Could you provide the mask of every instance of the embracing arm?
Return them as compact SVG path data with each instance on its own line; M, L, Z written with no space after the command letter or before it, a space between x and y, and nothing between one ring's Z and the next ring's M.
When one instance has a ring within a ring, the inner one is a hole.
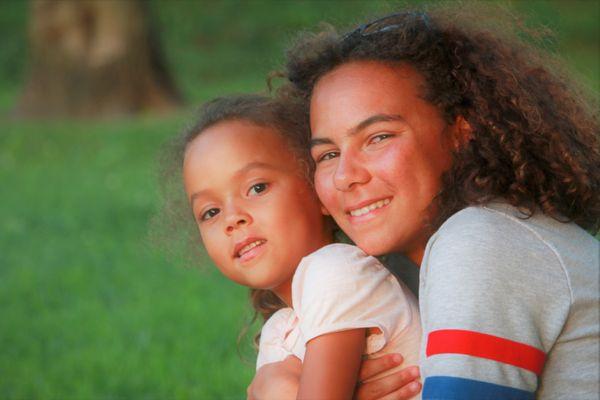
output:
M260 368L256 373L247 391L248 400L271 399L295 399L298 391L302 366L301 362L297 357L289 356L283 361L267 364ZM419 370L417 366L409 366L377 380L371 380L360 385L355 392L355 399L360 400L375 400L384 398L388 400L407 400L413 397L420 391ZM389 354L379 358L364 360L361 365L358 380L363 381L383 372L396 367L404 362L400 354Z

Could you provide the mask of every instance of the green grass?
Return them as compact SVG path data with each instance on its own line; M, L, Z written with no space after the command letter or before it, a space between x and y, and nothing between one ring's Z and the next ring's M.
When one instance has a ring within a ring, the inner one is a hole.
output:
M156 159L162 143L184 125L188 118L187 111L167 117L144 117L107 122L58 121L52 122L18 122L0 116L0 295L0 399L198 399L243 398L254 367L241 361L236 350L236 336L249 313L245 290L223 279L205 258L197 261L198 268L187 268L157 251L147 239L148 224L157 209ZM295 31L314 27L322 18L340 24L393 8L388 3L352 2L221 2L153 1L151 7L169 63L180 87L192 105L221 93L262 90L266 73L281 63L283 50ZM565 56L587 84L598 92L598 3L594 2L511 2L517 9L531 14L529 21L545 24L558 31L558 40L550 45ZM25 75L26 55L25 37L26 3L14 0L0 3L0 113L9 110L16 100Z
M2 310L0 373L0 398L199 398L240 397L251 376L251 368L242 365L235 351L236 336L245 315L245 291L222 279L210 268L203 272L174 265L150 249L146 240L148 221L155 211L154 153L166 136L182 123L172 118L165 120L128 121L117 124L63 123L45 124L10 124L0 139L0 178L4 187L0 217L0 240L3 250L0 256L0 302Z

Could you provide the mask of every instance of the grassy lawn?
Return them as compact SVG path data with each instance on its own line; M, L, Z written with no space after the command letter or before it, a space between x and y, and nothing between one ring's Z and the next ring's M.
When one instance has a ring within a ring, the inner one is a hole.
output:
M199 398L240 397L251 375L251 368L242 364L235 350L236 336L246 314L245 291L222 279L210 267L202 271L180 266L161 257L146 240L148 221L154 212L156 201L154 154L164 137L177 130L178 118L140 120L110 124L71 123L10 125L0 138L0 178L4 187L0 211L2 252L0 256L0 302L2 310L0 373L0 398Z
M253 355L247 343L242 350L250 361L244 364L236 349L236 336L249 315L245 290L223 279L205 258L197 260L197 267L186 268L180 260L167 258L148 239L148 224L157 207L156 160L163 142L183 128L191 113L187 110L165 117L146 116L109 122L58 121L50 122L18 122L0 115L0 181L2 185L0 200L0 399L197 399L242 398L253 373ZM171 69L190 105L223 93L262 90L265 75L282 61L282 52L295 31L314 27L320 19L345 24L393 8L394 2L324 2L152 1L151 7ZM508 2L510 6L529 15L528 21L545 24L558 32L558 39L547 45L566 57L583 82L597 93L599 88L598 41L598 2ZM25 41L26 3L14 0L0 3L0 112L3 116L16 100L25 75Z

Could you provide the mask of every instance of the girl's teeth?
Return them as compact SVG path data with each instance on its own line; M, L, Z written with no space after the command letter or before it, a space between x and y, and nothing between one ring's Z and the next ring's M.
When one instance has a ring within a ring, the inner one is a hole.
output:
M240 256L249 251L253 248L265 242L264 240L260 240L253 242L245 246L240 250L239 255Z
M353 216L360 216L368 213L373 210L380 208L390 203L390 199L384 199L386 200L381 200L356 210L351 211L350 214Z

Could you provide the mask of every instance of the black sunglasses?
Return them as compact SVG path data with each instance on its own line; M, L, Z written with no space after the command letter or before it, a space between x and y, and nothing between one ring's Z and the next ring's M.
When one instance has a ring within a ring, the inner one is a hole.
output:
M404 12L400 13L389 15L362 25L352 31L347 33L342 37L341 41L344 42L361 37L366 37L377 34L392 31L400 27L405 23L407 19L420 19L427 29L431 29L431 22L429 16L423 12Z

